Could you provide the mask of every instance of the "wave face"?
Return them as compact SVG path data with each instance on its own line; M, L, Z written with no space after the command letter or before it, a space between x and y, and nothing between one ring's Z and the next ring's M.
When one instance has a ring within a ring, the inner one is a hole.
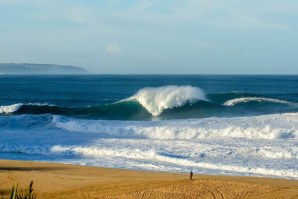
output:
M138 91L136 94L126 100L135 100L139 102L146 110L154 116L158 116L166 109L170 109L183 106L187 104L193 104L198 101L202 100L207 101L206 95L205 95L204 91L199 88L195 87L187 86L162 86L164 87L152 88L144 88Z
M170 76L157 75L129 76L94 75L86 76L12 76L0 75L0 159L34 160L119 168L179 172L188 172L192 170L196 173L211 174L260 176L298 179L298 76L210 76L206 75Z

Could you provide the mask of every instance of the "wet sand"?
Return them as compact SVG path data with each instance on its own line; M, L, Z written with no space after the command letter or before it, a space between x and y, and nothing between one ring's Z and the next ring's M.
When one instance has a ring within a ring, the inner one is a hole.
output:
M4 160L0 160L0 197L2 192L4 196L8 196L12 185L18 183L20 188L26 188L32 179L34 182L34 188L37 195L37 199L84 198L124 198L144 198L142 199L157 198L173 199L184 198L260 198L258 199L298 198L298 180L275 179L271 178L245 177L202 175L195 174L193 180L189 180L189 174L182 174L155 172L128 170L92 167L50 163Z

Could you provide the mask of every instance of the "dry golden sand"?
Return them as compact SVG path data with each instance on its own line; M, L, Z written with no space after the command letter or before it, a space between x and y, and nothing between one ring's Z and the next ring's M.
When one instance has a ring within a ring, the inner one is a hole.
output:
M145 199L150 198L161 198L172 199L179 198L183 199L192 198L253 198L267 199L288 198L298 198L298 181L292 180L245 177L220 176L198 175L194 175L194 180L188 180L188 174L178 174L113 169L59 164L34 162L16 161L0 160L0 191L7 195L12 185L18 182L20 187L27 187L32 179L34 182L34 187L37 194L37 199L80 198L132 198L141 198Z

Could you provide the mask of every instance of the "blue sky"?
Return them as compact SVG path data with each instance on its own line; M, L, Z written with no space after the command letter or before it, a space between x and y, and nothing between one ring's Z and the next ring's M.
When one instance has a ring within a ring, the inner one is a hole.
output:
M292 0L151 0L96 0L0 0L0 62L35 63L48 63L81 66L95 73L136 74L134 73L149 74L251 74L298 74L298 1Z

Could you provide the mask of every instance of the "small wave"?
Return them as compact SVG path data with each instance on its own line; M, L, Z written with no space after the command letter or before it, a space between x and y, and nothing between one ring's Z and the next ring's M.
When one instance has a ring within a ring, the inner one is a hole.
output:
M144 88L140 90L134 95L126 100L135 100L139 102L148 112L155 116L160 115L165 109L169 109L183 106L188 103L192 104L200 100L207 101L208 100L203 90L199 88L190 86L165 86L156 88L150 87Z
M284 100L275 99L271 98L255 97L240 97L242 98L237 98L226 101L223 105L226 106L232 106L236 105L240 103L245 103L254 101L255 102L268 102L284 104L288 105L292 105L292 103Z
M17 103L17 104L8 105L4 106L0 106L0 114L5 114L14 113L20 111L22 108L27 107L56 107L55 105L52 105L44 103L43 104L41 103L31 103L25 104L21 103Z
M0 106L0 114L7 114L15 112L24 104L19 103L18 104L14 104L5 106Z

